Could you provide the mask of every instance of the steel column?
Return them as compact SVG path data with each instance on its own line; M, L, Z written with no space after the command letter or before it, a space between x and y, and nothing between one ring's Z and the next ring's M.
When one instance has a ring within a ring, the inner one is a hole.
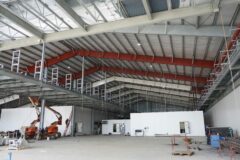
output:
M84 70L85 65L84 67L85 59L86 58L82 57L82 74L81 79L82 77L81 82L81 94L83 94L84 88L83 89L84 85L84 76L85 68Z
M40 118L39 129L39 133L43 133L42 132L44 129L44 124L45 110L45 101L46 103L45 99L42 99L41 102L41 109Z
M42 132L44 129L44 124L45 108L45 101L46 103L45 99L41 99L41 109L40 118L39 129L39 133L43 133ZM45 52L45 44L43 41L42 48L41 63L40 73L39 80L41 81L43 80L44 68Z

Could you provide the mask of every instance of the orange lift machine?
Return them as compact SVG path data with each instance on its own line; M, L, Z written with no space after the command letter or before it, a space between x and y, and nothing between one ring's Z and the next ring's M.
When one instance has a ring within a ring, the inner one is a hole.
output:
M48 106L44 106L48 109L54 113L57 118L57 121L52 122L49 126L46 127L42 133L40 133L40 137L42 137L44 139L48 137L52 138L50 139L55 139L61 137L61 133L58 130L58 125L62 125L62 115L60 113ZM26 137L33 138L37 135L38 128L36 127L36 123L40 121L40 113L38 109L39 104L40 106L39 99L40 98L34 97L29 97L29 99L34 107L35 107L37 112L38 118L32 122L30 126L26 128L25 133Z

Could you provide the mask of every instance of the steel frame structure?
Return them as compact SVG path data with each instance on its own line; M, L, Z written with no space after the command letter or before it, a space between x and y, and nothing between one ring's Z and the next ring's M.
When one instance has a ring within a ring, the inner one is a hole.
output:
M218 7L212 3L207 3L209 4L204 4L193 6L164 11L156 13L152 13L152 19L146 19L145 15L130 18L126 18L121 20L92 25L86 27L87 33L82 27L73 29L66 24L70 29L68 30L51 33L46 34L46 33L42 34L42 32L37 32L38 28L34 27L28 23L28 25L24 25L24 23L21 23L23 28L30 32L34 34L39 33L37 36L33 36L28 38L22 38L21 40L9 41L2 43L0 47L0 51L16 48L23 47L40 44L40 41L44 41L45 43L58 41L63 40L91 35L94 35L100 33L112 31L119 29L137 26L157 23L162 21L166 21L175 19L179 18L183 18L191 16L197 16L211 13L219 11ZM9 14L13 16L5 15L6 17L10 17L13 22L20 24L18 21L19 16L17 16L12 12ZM49 7L45 4L45 7L51 12L53 12ZM57 18L61 18L56 13L55 15ZM40 2L42 4L44 4L41 0ZM65 10L66 12L66 7Z
M5 94L7 94L11 93L12 95L16 94L26 96L33 96L40 97L40 99L45 99L48 103L50 105L71 105L78 106L83 103L83 107L89 108L93 108L97 110L107 110L111 112L122 113L124 111L115 104L113 104L106 102L100 100L89 96L80 94L79 92L75 92L75 91L63 88L63 87L51 85L28 76L23 75L10 72L5 69L0 69L0 86L1 90L3 90ZM6 84L2 83L2 82L7 80L10 83ZM97 104L103 104L103 106L98 107L96 106L100 106Z
M233 34L227 45L226 44L226 49L223 50L222 54L220 54L219 59L216 61L215 66L215 67L210 75L210 77L208 80L207 84L202 92L202 95L199 100L198 105L198 109L201 109L212 94L223 80L229 72L230 74L230 79L233 86L233 90L235 89L234 86L233 76L231 68L234 67L240 58L240 47L239 43L240 31L240 23L237 28Z

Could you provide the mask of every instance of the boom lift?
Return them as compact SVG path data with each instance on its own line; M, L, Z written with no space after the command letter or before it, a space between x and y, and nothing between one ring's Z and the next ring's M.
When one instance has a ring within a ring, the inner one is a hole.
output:
M57 138L61 137L61 133L59 132L58 131L58 125L62 125L62 115L60 113L53 109L48 106L45 107L47 108L54 113L57 118L57 121L53 122L47 127L45 129L45 133L44 131L45 136L56 139Z
M59 132L58 131L58 125L62 125L62 115L60 113L48 106L44 106L48 109L54 113L57 118L57 121L52 122L49 126L46 127L45 130L40 133L40 136L45 139L45 138L50 137L51 139L55 139L61 137L61 133ZM38 118L39 119L34 120L31 124L31 126L26 129L26 134L32 135L34 134L33 138L36 134L38 129L35 125L36 123L40 121L40 113L38 109L39 104L40 106L39 99L35 97L29 97L29 99L33 105L37 110Z
M36 111L37 116L37 120L36 118L35 120L31 122L30 126L26 127L25 130L25 138L28 139L32 139L36 137L38 131L38 127L36 127L36 125L39 121L40 123L40 112L37 106L38 106L38 100L37 98L29 97L29 99L31 102Z

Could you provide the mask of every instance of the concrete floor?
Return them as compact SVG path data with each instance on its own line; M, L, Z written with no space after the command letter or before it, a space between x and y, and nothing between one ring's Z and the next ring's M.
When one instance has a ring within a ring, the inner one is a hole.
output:
M201 151L195 151L195 153L192 157L186 156L171 156L172 149L170 143L170 139L161 137L135 137L113 136L80 136L82 137L66 138L62 138L57 140L43 141L38 141L34 143L29 144L30 148L18 151L11 151L13 155L12 160L161 160L189 160L187 159L196 160L230 160L230 158L227 151L220 156L218 154L216 150L212 149L209 146L203 145L200 147L204 149ZM7 157L8 152L7 147L0 147L0 160L8 160ZM180 145L176 146L176 150L183 150L185 149L182 138L175 141ZM238 154L236 159L240 159Z

